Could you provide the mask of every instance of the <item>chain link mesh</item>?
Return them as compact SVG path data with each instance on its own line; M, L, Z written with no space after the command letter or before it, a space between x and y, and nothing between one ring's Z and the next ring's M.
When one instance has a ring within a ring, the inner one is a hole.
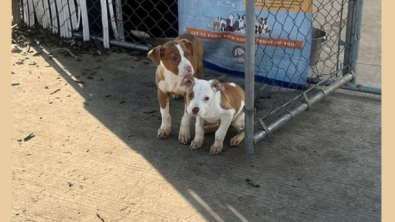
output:
M326 80L336 81L343 73L344 48L343 43L345 39L348 0L316 0L312 2L312 28L310 33L312 37L311 45L305 44L305 46L311 47L311 54L309 58L301 57L300 60L305 60L309 61L308 78L318 78ZM276 118L308 100L307 93L313 95L318 92L320 88L315 85L308 85L304 90L292 90L288 88L284 88L284 85L278 85L274 80L268 84L257 84L258 92L256 92L256 99L257 117L268 122L272 122ZM290 75L285 77L289 79L302 77L302 73L295 71ZM299 30L299 26L295 24L291 30L295 33L303 35ZM270 66L264 67L269 71L274 68L282 69L273 62ZM258 45L256 52L265 50L266 45ZM256 63L257 70L263 64L263 60ZM287 54L284 48L277 47L275 50L284 50L283 54ZM300 1L293 1L290 3L299 4ZM295 67L299 61L290 61L295 63ZM270 4L264 6L270 8ZM291 87L287 84L286 87Z
M143 0L139 1L133 0L113 0L108 2L107 7L114 12L115 16L113 18L109 17L108 25L110 34L110 38L133 43L156 45L159 38L175 38L178 34L178 8L177 1L162 1ZM87 11L89 19L90 28L89 30L91 35L96 36L103 36L102 8L100 0L93 0L91 1L87 1ZM114 26L118 27L119 36L114 35ZM116 26L111 23L115 21ZM119 26L123 26L120 31Z
M170 38L174 38L179 34L178 27L178 1L152 0L68 0L21 0L21 7L24 23L29 26L38 25L54 33L58 33L61 37L70 38L74 32L82 32L87 28L82 26L85 20L89 26L88 35L102 37L108 33L108 39L122 42L147 45L151 47L162 43ZM312 35L311 48L311 56L307 58L302 56L298 60L290 61L290 65L295 66L302 60L309 61L308 78L320 78L334 81L343 74L343 67L347 19L347 12L348 0L313 0L311 5L312 11L311 23L312 27L308 34ZM282 113L306 100L306 92L315 93L320 89L315 85L308 85L303 89L292 89L292 83L285 85L273 81L268 83L256 83L256 106L258 119L266 121L277 117ZM265 49L267 45L257 42L256 55L262 54L255 64L257 70L262 68L268 72L272 69L281 70L287 74L287 67L280 67L274 59L265 55ZM256 23L261 24L263 20L261 14L265 9L272 17L276 17L276 11L270 8L279 6L269 5L279 1L270 1L256 0L263 5L260 13L256 13ZM292 41L291 36L299 35L308 38L305 32L301 32L299 27L293 20L292 15L286 18L287 24L294 24L290 31L282 34ZM264 26L256 25L256 35L260 36L270 34L270 29ZM302 74L297 70L291 74L286 75L282 82L288 82L292 79L302 78ZM283 50L284 57L276 60L291 58L294 52L286 52L284 48L278 47L273 50ZM280 1L285 4L297 5L302 4L300 0ZM304 13L300 5L300 13ZM274 24L280 22L275 19Z

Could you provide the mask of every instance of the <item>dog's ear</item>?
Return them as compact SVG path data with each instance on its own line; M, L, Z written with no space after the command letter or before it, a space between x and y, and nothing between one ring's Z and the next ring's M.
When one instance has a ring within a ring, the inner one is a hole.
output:
M192 75L188 75L186 76L182 79L181 86L191 87L194 83L195 81L193 76Z
M193 46L192 42L186 39L179 40L181 41L179 42L183 43L190 53L191 56L193 56Z
M224 88L223 84L219 81L215 79L213 80L211 80L211 88L215 91L219 91L224 89Z
M152 49L148 52L147 57L151 59L156 65L159 65L160 63L160 59L163 54L163 50L164 50L162 46L160 45Z

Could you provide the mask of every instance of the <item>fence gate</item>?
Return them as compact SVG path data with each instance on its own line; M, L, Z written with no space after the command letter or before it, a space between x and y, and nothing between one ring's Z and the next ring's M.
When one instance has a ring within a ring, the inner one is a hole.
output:
M246 131L245 148L248 154L253 153L254 144L263 139L304 111L339 88L371 93L381 95L381 89L357 84L358 77L356 67L358 55L361 26L363 0L221 0L209 1L199 0L181 1L157 0L12 0L14 23L18 25L22 23L28 26L39 26L65 38L80 37L84 40L97 39L103 42L104 47L108 48L113 45L148 51L153 47L186 32L200 29L188 29L184 19L193 14L201 14L197 20L207 25L199 28L204 32L195 32L205 45L210 47L218 43L210 43L206 34L219 37L220 41L225 41L225 45L238 40L244 51L238 52L237 65L228 69L215 62L215 54L219 47L206 57L205 65L226 71L222 73L239 73L243 80L246 93L246 103L244 109L246 116ZM207 8L190 8L186 11L180 8L205 3ZM225 9L229 10L227 14L216 14ZM234 72L241 65L243 70Z

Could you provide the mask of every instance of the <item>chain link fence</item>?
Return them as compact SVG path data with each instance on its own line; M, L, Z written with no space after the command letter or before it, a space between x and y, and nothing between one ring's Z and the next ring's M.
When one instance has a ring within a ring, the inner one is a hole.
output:
M345 47L341 44L344 40L346 31L347 11L348 1L344 0L317 0L312 2L311 30L308 34L312 36L312 41L304 45L304 47L311 47L309 57L301 56L298 61L294 61L294 67L301 60L308 60L308 79L319 79L321 83L325 80L334 82L343 75L344 63L344 55ZM300 104L306 102L307 92L315 93L317 85L309 82L304 89L298 90L290 90L288 86L280 85L274 80L268 84L256 84L258 90L257 97L255 101L259 115L257 115L260 121L266 120L272 122L273 118L277 118L283 113L290 109L297 107ZM300 78L304 78L302 73L296 71L285 77L289 79ZM280 60L286 59L288 53L288 58L292 56L293 51L287 53L285 48L278 47L274 50L279 50L283 51L283 56ZM265 51L267 46L258 44L255 53L256 55L260 51ZM292 32L303 35L298 25L292 26ZM273 63L267 69L277 68L279 70L282 68ZM264 62L258 61L255 65L258 69ZM288 69L286 67L281 69Z
M149 46L153 46L158 44L168 39L177 37L178 33L178 8L177 1L167 1L163 0L159 1L145 0L140 1L132 0L111 0L107 1L99 0L94 0L90 1L86 1L86 12L81 12L87 14L89 26L89 34L94 37L102 37L106 35L115 42L124 42L126 47L131 43L139 44ZM103 9L109 12L103 14ZM106 29L109 33L103 33ZM83 27L79 30L82 31Z
M316 100L316 96L320 99L339 87L349 89L381 94L381 89L362 86L348 81L355 76L355 63L358 57L358 46L363 0L314 0L310 1L300 0L255 0L254 35L256 39L254 50L254 72L256 79L253 94L255 111L247 110L250 114L255 116L253 132L257 132L254 137L254 143L265 137L280 126L291 119L302 110L307 110ZM65 38L79 36L86 40L96 38L103 42L104 47L109 48L110 44L147 51L155 46L178 36L181 22L178 1L162 0L155 1L151 0L21 0L19 4L23 23L29 26L37 25ZM247 35L244 31L248 25L244 14L237 12L228 15L203 15L206 12L191 8L186 13L200 13L207 24L205 33L214 34L222 38L235 35ZM221 80L233 80L244 86L243 78L238 78L228 74L213 72L206 78L217 78ZM297 37L302 43L299 47L277 47L269 41L280 41L294 43ZM222 7L234 7L235 0L216 0L209 3ZM347 75L351 74L341 85L331 88L336 82ZM207 58L215 53L210 54L210 47L218 43L206 43ZM279 8L286 16L279 19ZM300 23L310 25L307 31ZM244 6L252 1L243 0ZM302 17L309 11L311 16ZM192 0L203 4L203 0ZM298 23L298 16L304 18ZM304 68L299 65L303 63L307 64ZM299 53L305 49L309 53ZM242 51L239 56L245 57ZM202 37L202 42L207 41Z

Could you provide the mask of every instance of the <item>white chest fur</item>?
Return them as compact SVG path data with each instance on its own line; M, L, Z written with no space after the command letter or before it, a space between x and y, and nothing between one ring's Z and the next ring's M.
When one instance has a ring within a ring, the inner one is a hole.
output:
M186 88L185 86L181 86L181 84L183 77L173 74L173 73L165 68L164 69L163 75L164 79L159 81L158 86L161 91L166 92L171 92L179 94L185 93L186 92ZM160 65L161 65L164 67L161 63Z

